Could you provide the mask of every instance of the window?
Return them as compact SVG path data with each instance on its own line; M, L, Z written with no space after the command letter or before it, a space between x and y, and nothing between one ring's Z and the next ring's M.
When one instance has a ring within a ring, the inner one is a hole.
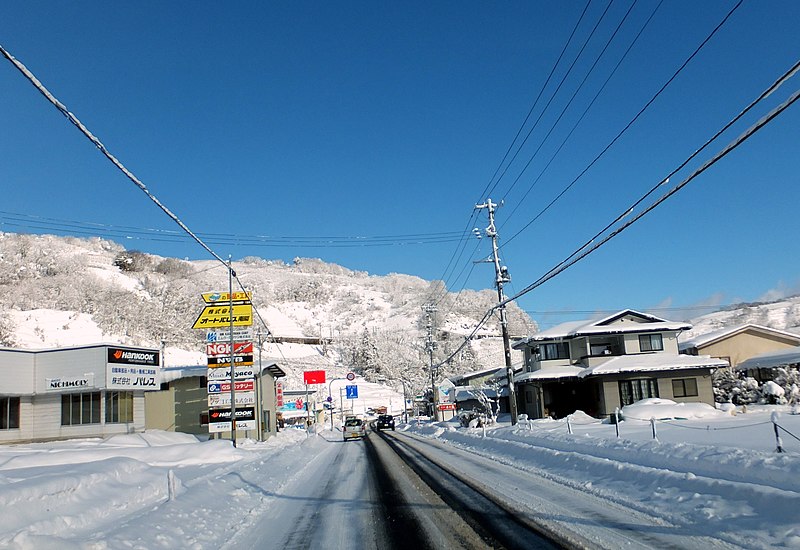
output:
M107 391L105 398L105 423L122 423L133 422L133 392Z
M635 380L627 380L619 381L619 385L620 399L622 406L629 405L642 399L659 397L657 379L639 379Z
M673 397L687 397L698 396L697 382L695 378L689 378L687 379L673 379L672 381Z
M552 343L540 344L538 347L538 355L540 360L569 359L569 348L568 343L560 342L558 343Z
M19 429L20 411L20 401L19 397L0 397L0 429Z
M62 411L61 426L89 424L100 424L100 414L101 396L100 392L94 392L88 393L68 394L62 395Z
M642 352L651 351L659 351L663 350L663 343L661 334L645 334L639 336L640 349Z

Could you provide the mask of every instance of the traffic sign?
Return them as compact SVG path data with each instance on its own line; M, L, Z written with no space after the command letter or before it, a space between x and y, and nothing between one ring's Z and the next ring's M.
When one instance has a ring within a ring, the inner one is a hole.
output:
M358 397L358 386L356 385L347 385L346 387L345 385L346 393L346 398L349 399L357 399Z
M233 305L233 312L231 316L231 309L229 305L206 305L192 326L193 329L216 328L229 327L232 323L234 327L239 326L248 326L252 325L252 305L249 304Z
M352 372L348 372L346 376L346 377L348 381L352 381L355 379L356 375Z

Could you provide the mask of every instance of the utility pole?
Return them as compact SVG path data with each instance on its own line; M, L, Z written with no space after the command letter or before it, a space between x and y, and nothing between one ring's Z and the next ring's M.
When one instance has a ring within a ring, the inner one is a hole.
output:
M233 294L232 280L236 273L232 268L232 260L229 254L228 262L229 284L229 296L230 337L229 341L230 349L230 388L231 410L231 439L234 449L237 445L236 438L236 414L235 391L235 375L234 336Z
M432 409L432 419L436 421L436 396L434 372L433 357L433 352L436 346L436 343L433 339L433 331L432 314L438 310L434 304L426 304L423 308L427 316L426 324L427 332L426 349L429 355L429 365L431 381L431 387L432 393L431 397Z
M476 209L487 209L489 217L489 225L486 230L486 235L492 240L492 260L494 264L496 275L495 283L497 288L498 300L501 305L505 300L503 289L503 284L510 281L507 267L500 265L499 255L497 243L497 231L495 225L494 216L495 208L499 205L488 199L484 204L476 205ZM509 392L509 409L512 425L517 424L517 409L515 385L513 377L514 375L512 363L505 304L499 307L501 328L504 350L507 384Z

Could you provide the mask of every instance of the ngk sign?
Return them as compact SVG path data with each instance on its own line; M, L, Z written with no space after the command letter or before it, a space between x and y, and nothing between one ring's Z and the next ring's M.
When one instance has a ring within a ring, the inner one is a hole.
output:
M207 343L206 354L210 357L222 357L231 355L231 347L230 342ZM234 342L233 355L253 355L253 342Z

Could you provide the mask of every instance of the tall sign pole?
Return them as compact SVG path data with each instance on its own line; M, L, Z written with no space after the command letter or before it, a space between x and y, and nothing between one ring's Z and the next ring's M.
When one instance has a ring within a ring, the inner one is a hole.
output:
M496 284L498 295L498 301L502 304L505 300L503 284L510 281L507 268L500 265L499 254L497 243L498 237L494 219L495 208L497 204L488 199L484 204L476 205L476 209L487 208L489 217L489 225L486 230L486 235L492 239L492 258L496 274ZM512 425L517 424L517 407L513 368L512 363L505 305L499 306L501 328L504 351L507 385L509 392L509 409Z
M232 268L231 256L229 255L228 263L229 271L229 297L230 337L229 341L230 347L230 386L231 408L231 438L234 449L236 446L236 412L235 389L235 367L234 334L234 326L233 289L232 280L235 273Z

